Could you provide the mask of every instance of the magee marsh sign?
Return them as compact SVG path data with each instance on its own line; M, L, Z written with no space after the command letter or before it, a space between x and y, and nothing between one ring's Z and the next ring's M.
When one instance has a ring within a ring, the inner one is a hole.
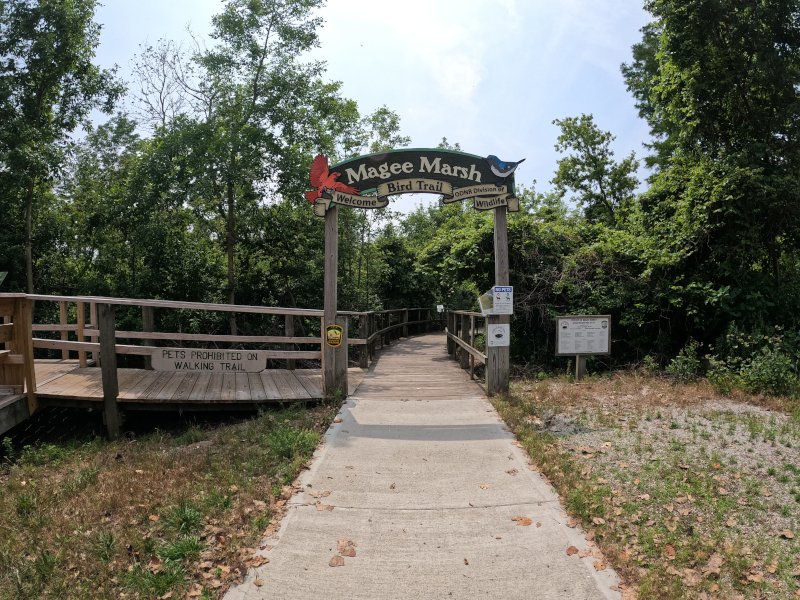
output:
M307 200L313 204L316 215L324 216L331 204L360 208L381 208L387 206L390 196L402 194L431 193L438 194L444 204L473 198L475 209L484 210L505 206L512 212L519 210L519 201L515 195L513 172L523 160L512 162L503 161L492 155L485 157L459 152L434 149L391 150L392 151L361 156L329 167L327 157L319 154L313 162L309 180L314 189L305 194Z

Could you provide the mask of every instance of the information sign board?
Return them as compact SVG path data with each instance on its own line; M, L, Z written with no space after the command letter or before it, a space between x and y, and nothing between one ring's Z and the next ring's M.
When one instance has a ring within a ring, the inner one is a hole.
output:
M556 355L610 354L610 315L578 315L576 316L565 316L556 318L557 336Z

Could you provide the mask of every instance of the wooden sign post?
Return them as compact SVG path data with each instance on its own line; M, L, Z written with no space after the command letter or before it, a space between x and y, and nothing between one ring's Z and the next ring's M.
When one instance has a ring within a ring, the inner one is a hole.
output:
M326 332L329 325L341 325L341 321L337 321L338 281L338 207L332 204L325 214L324 314L322 328L322 353L323 391L326 397L337 397L345 398L348 392L347 369L348 353L347 349L346 318L343 327L345 333L341 341L336 345L327 339Z
M510 360L510 346L494 346L487 343L486 382L488 395L504 394L508 392L509 386ZM505 286L509 285L509 263L507 233L507 206L499 206L494 209L494 242L495 264L495 285ZM496 324L510 324L510 315L490 315L487 319L489 326Z
M520 204L515 192L513 172L522 161L506 162L493 155L485 157L442 149L401 149L356 157L329 167L327 156L317 155L311 166L309 181L313 189L305 193L306 200L312 204L315 214L325 218L325 249L324 316L322 326L322 361L325 396L347 395L347 324L337 320L338 230L338 207L377 209L387 206L391 197L402 194L432 193L438 195L444 204L471 199L476 210L493 210L495 215L495 286L509 286L509 272L507 236L507 213L519 211ZM487 380L489 395L509 391L509 346L496 344L488 349ZM510 315L496 315L490 318L489 324L510 324ZM344 328L329 339L326 333L337 324ZM342 345L332 345L329 341L344 338Z

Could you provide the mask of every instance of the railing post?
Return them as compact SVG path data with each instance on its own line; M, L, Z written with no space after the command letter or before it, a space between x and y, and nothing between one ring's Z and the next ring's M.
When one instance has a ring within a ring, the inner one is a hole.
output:
M150 306L142 306L142 328L143 332L153 332L155 329L154 308ZM145 369L152 371L151 356L145 356L144 359L145 365ZM155 340L148 340L149 344L154 344Z
M76 337L78 342L84 342L85 340L84 332L85 324L85 303L79 300L76 304L76 320L77 324ZM87 355L86 351L82 350L78 352L79 368L87 368Z
M295 332L294 327L294 315L285 315L285 337L293 337ZM296 366L296 363L294 359L287 359L286 364L288 370L294 370ZM292 350L294 350L296 345L290 344L288 347Z
M475 349L475 316L470 314L469 345ZM470 378L474 380L475 366L475 358L471 353L469 357L469 362Z
M453 357L454 350L453 348L454 344L449 335L453 333L452 322L452 313L449 309L445 314L446 322L446 333L448 334L446 339L447 341L447 352L449 356Z
M68 331L65 329L68 324L68 314L66 301L58 301L59 309L59 323L62 328L60 332L60 339L67 342L69 338ZM61 356L62 360L69 360L69 350L65 348L61 352Z
M408 337L409 333L408 327L409 317L409 310L405 309L403 313L404 324L403 329L403 337Z
M468 343L469 330L467 325L469 317L467 315L461 314L460 335L460 339L466 343ZM469 366L469 359L471 355L465 350L461 350L460 364L463 369L467 369Z
M91 328L96 330L98 327L98 321L97 304L94 302L90 302L89 312L90 318L89 324ZM95 362L95 366L100 366L100 361L101 363L99 352L92 352L92 358ZM91 342L96 343L100 340L95 334L89 337Z
M367 313L361 313L359 317L359 335L366 342L360 347L359 366L364 369L369 367L369 345L368 341L369 335L369 319Z
M108 304L100 304L98 308L98 320L100 351L101 371L104 405L104 418L109 438L114 439L119 438L121 431L121 425L117 401L119 391L118 387L116 354L115 317L113 305Z
M349 354L348 317L344 315L337 315L335 323L343 328L343 337L341 345L335 349L335 378L338 384L342 399L346 398L349 392L348 383L348 360Z

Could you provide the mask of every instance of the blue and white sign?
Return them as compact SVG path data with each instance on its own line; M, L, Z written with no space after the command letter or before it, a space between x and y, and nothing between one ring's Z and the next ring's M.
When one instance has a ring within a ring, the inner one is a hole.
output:
M492 314L497 315L513 315L513 286L494 286L492 289L493 303L492 310Z

